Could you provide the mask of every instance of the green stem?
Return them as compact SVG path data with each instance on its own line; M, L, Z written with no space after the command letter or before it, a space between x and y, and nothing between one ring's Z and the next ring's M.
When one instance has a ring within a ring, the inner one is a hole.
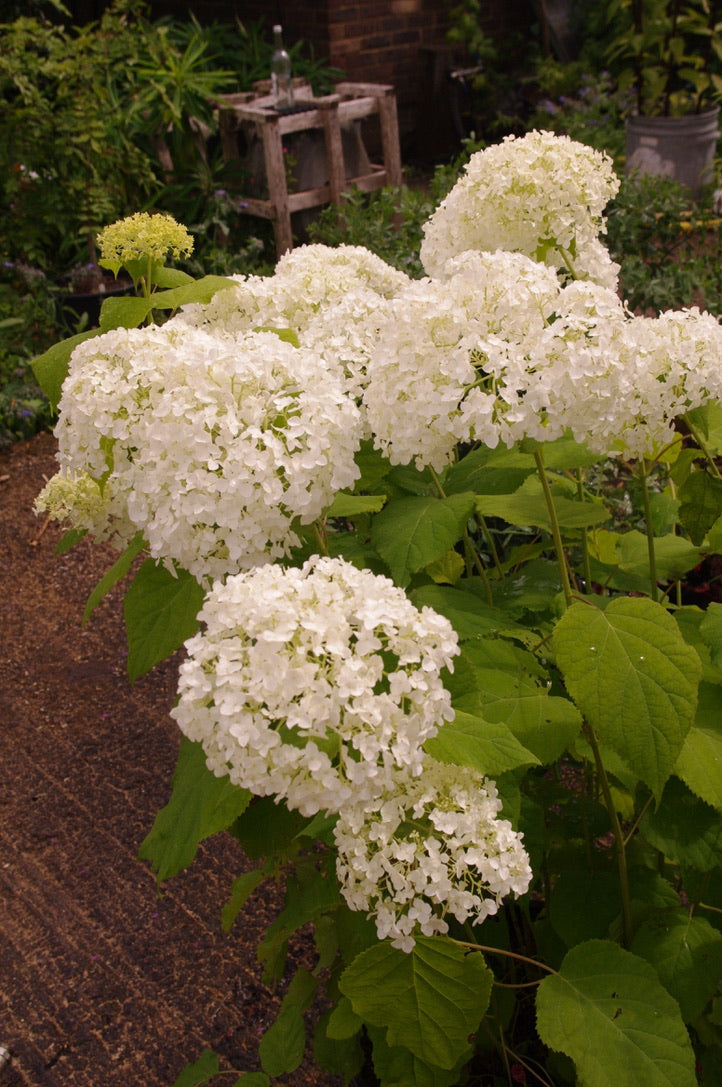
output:
M315 538L319 547L320 553L324 556L328 556L328 550L325 526L322 528L317 521L313 523L313 530Z
M705 442L700 435L699 429L690 423L688 416L684 415L683 418L684 423L697 445L704 454L712 474L718 478L722 478L713 456Z
M582 547L583 565L585 584L585 590L587 593L591 592L591 567L587 532L586 528L582 528ZM581 502L584 498L584 490L582 470L577 468L576 473L577 495Z
M477 514L476 519L481 528L485 538L496 570L499 578L503 577L503 572L497 549L494 542L493 536L484 517Z
M652 521L651 508L648 484L648 475L644 460L641 460L639 470L639 476L642 486L642 494L648 550L648 556L650 579L651 598L655 601L659 601L659 591L657 581L656 557Z
M488 604L493 607L493 596L489 579L481 559L471 541L467 529L464 532L464 545L467 561L467 565L470 563L475 567L483 583Z
M610 818L615 839L622 903L624 942L625 947L629 949L632 939L632 926L631 903L626 854L626 844L614 802L612 796L608 778L601 755L597 738L591 725L588 731L589 741L593 751L598 776L607 810Z
M534 452L535 461L550 519L553 542L557 558L566 605L570 606L572 602L572 592L567 563L560 528L548 479L545 471L542 446Z
M536 960L518 953L499 948L484 945L471 941L453 940L460 946L485 953L496 954L513 959L517 961L526 963L550 974L558 975L558 971Z

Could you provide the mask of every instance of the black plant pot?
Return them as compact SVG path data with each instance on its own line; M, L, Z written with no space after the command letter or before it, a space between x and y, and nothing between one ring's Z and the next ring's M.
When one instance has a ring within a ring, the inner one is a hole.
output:
M61 321L67 321L69 317L74 318L73 323L78 323L87 313L87 320L86 327L91 328L98 327L99 321L100 309L104 300L109 297L118 297L130 294L133 290L132 281L125 279L117 279L107 276L100 285L101 289L90 290L86 287L79 290L71 290L67 284L61 281L58 286L57 300L58 316Z

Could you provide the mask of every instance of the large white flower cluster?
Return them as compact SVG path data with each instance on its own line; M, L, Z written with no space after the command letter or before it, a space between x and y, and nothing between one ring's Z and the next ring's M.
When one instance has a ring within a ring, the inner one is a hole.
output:
M337 490L353 485L358 473L354 460L362 432L359 413L336 374L312 351L293 347L269 331L227 337L169 322L164 327L113 331L76 348L63 389L57 433L62 476L83 473L93 478L108 497L108 526L123 541L142 531L155 558L175 561L200 579L212 579L282 557L299 541L294 526L314 522L328 506Z
M620 187L609 156L567 137L536 131L521 137L512 136L473 155L463 175L426 224L420 256L428 275L440 276L448 259L470 249L490 252L498 248L523 253L575 278L587 278L614 288L618 271L598 237L604 229L603 210Z
M300 569L268 566L232 577L211 589L199 617L205 629L187 642L188 659L180 666L179 703L172 713L185 735L202 743L210 769L259 795L284 798L290 807L309 817L320 811L336 813L352 800L370 801L384 792L396 768L410 781L422 773L422 744L453 716L441 674L459 650L451 623L427 607L419 611L389 579L355 567L341 559L313 558Z
M446 916L475 924L496 913L502 899L512 893L520 895L527 891L533 874L521 838L508 821L497 818L502 807L495 785L472 769L446 764L427 758L422 776L411 780L396 774L396 786L373 804L359 800L344 806L334 831L337 856L337 872L344 897L351 908L374 915L379 938L389 938L394 946L410 952L416 931L428 936L449 931Z
M363 247L347 245L336 247L315 244L298 247L280 258L273 276L253 276L241 279L237 286L218 292L208 305L188 304L173 320L178 323L211 329L218 335L234 335L260 328L291 329L300 344L316 352L346 375L350 395L358 396L366 381L366 369L371 348L375 342L390 299L409 284L409 278Z
M491 254L468 252L447 262L444 278L414 283L389 303L390 311L370 358L363 406L376 446L395 464L429 465L438 472L451 462L458 444L478 442L494 449L500 442L508 447L525 438L551 442L568 431L600 455L650 456L673 438L676 417L722 394L722 327L715 317L695 309L666 312L655 318L632 316L615 291L586 280L559 285L552 270L524 256L501 252Z
M522 398L528 359L558 305L560 286L553 270L523 255L500 251L492 253L467 252L447 262L442 279L416 281L389 303L389 313L370 358L363 404L377 446L394 464L414 461L419 469L429 464L438 472L449 462L458 443L478 441L493 448L502 440L512 445L520 429L504 418L508 397L516 406Z

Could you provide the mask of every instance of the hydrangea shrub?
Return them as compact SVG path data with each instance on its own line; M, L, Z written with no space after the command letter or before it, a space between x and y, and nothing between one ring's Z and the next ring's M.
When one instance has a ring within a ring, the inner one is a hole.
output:
M260 1069L238 1070L236 1083L256 1087L297 1069L303 1057L304 1015L318 997L313 1049L319 1066L350 1084L367 1059L383 1087L443 1087L474 1082L683 1087L720 1082L722 980L722 602L689 602L695 571L712 570L722 547L722 328L697 308L639 317L624 303L603 240L603 210L619 184L606 157L567 138L536 132L480 151L427 225L421 255L428 276L415 282L360 247L304 246L281 258L274 276L192 281L164 265L184 242L169 223L133 248L132 223L107 231L117 261L121 238L141 297L106 303L99 332L53 349L36 364L49 390L59 390L58 470L35 504L79 533L113 541L122 554L89 603L90 611L141 550L148 555L125 596L132 677L186 643L173 715L183 734L173 796L140 848L162 880L186 867L200 839L224 829L236 836L259 868L236 879L223 918L228 928L265 879L285 879L285 905L258 947L269 983L285 975L289 936L309 924L317 965L296 972L259 1050ZM206 1050L177 1083L200 1085L226 1069Z

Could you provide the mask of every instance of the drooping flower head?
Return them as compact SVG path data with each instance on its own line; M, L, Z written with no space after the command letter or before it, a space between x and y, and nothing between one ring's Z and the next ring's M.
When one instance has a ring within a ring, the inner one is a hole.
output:
M533 874L521 838L508 821L497 818L502 807L495 784L470 768L441 763L427 757L422 774L414 779L396 773L392 787L372 804L359 799L344 806L333 833L337 850L337 872L343 896L351 909L373 915L379 937L408 952L413 948L416 934L431 935L448 932L447 916L476 925L497 912L503 898L513 892L519 896L527 890Z
M199 616L204 631L187 642L188 659L180 668L179 701L172 714L188 738L202 743L210 769L259 795L278 797L308 817L320 811L336 812L353 797L369 799L383 791L395 767L411 779L421 771L423 742L453 715L441 674L458 651L456 635L448 621L429 608L416 609L403 591L386 578L355 567L341 559L315 557L301 568L261 567L213 586Z
M575 278L591 278L609 287L615 286L617 270L598 239L604 229L603 210L620 186L608 155L566 137L536 130L522 137L511 136L472 156L463 175L426 224L420 257L429 276L441 275L446 260L467 250L493 251L500 248L525 254Z

